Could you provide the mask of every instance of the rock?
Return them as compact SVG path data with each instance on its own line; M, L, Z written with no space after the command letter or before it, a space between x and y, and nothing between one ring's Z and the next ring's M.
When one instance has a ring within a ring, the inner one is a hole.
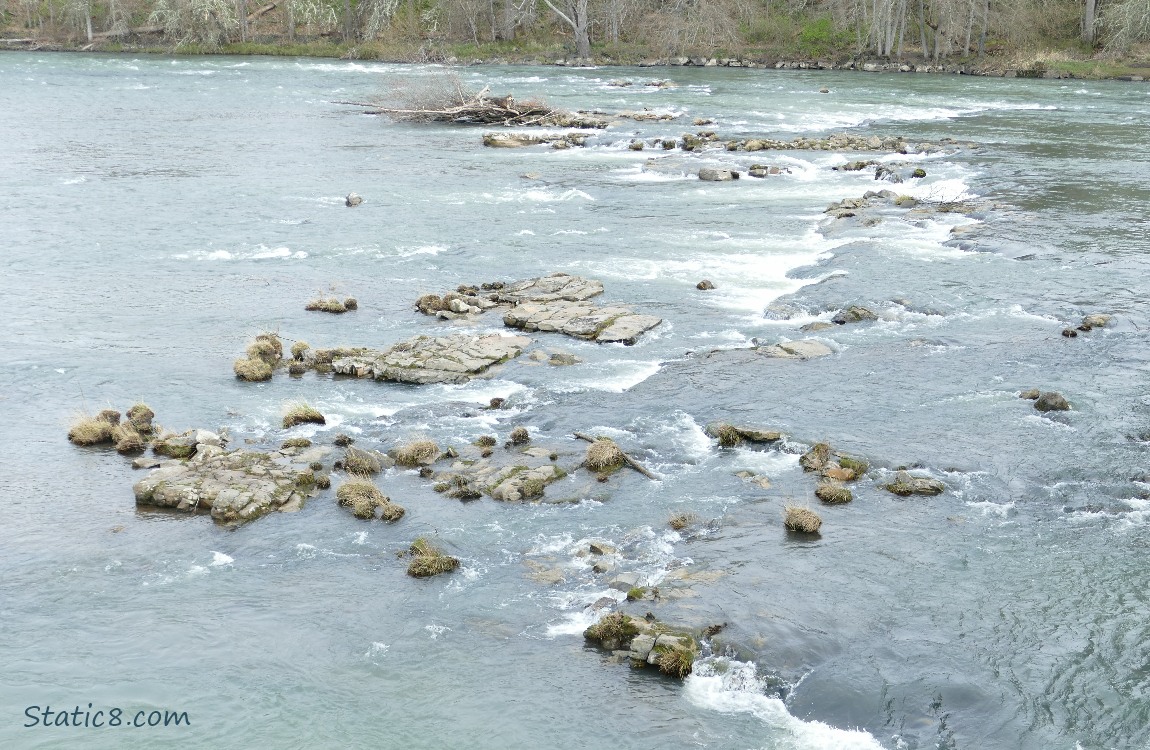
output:
M345 205L348 207L354 207L359 205L363 203L363 198L356 193L352 192L347 195L345 201Z
M195 454L197 444L193 430L180 435L165 435L155 441L152 445L152 452L159 456L164 456L176 459L186 459L191 457Z
M598 542L592 542L589 546L589 550L592 554L599 555L612 555L617 553L618 549L614 546L606 543Z
M569 366L581 363L583 360L569 353L553 353L547 360L547 364L554 366Z
M1098 328L1107 326L1110 322L1113 316L1106 314L1091 314L1083 317L1082 325L1092 328Z
M738 439L734 442L727 436L725 442L730 443L745 440L749 442L776 442L784 436L782 432L750 426L739 426L720 421L707 424L704 428L704 432L707 436L724 442L725 434L729 433Z
M296 510L315 492L314 475L306 463L293 463L281 455L243 450L229 452L210 446L213 450L206 453L197 453L192 459L178 462L166 462L133 486L137 504L170 508L186 512L210 509L213 519L224 523L238 523L253 520L273 511Z
M800 457L800 464L804 470L809 472L816 471L821 471L827 467L830 459L830 446L825 443L817 443L812 449Z
M800 327L799 331L808 332L816 332L835 328L835 324L824 321L816 321Z
M911 177L917 179L926 178L927 174L925 170L921 168L917 168L912 171Z
M221 447L224 445L224 440L218 434L202 429L196 429L193 434L193 438L197 446L206 445Z
M841 311L832 318L832 323L839 325L843 325L857 322L878 320L878 316L867 308L853 305Z
M156 458L150 458L141 456L133 460L132 465L133 469L151 469L159 467L164 462L160 459Z
M916 494L932 496L942 493L945 489L945 483L935 479L912 476L908 471L898 471L896 475L894 481L884 486L889 491L897 495L906 496Z
M1032 388L1019 393L1019 398L1023 399L1032 400L1038 400L1041 394L1039 390L1040 389Z
M609 582L610 588L625 592L629 591L639 585L640 580L640 575L634 572L626 572L618 575Z
M740 173L736 170L712 168L701 168L698 174L699 179L705 181L731 181L739 179Z
M822 520L817 513L809 509L796 506L787 506L784 511L784 527L790 531L811 534L817 533L821 527Z
M504 325L530 331L560 332L574 337L592 340L601 343L619 342L630 345L635 343L640 335L661 323L661 319L653 316L637 314L625 307L596 307L588 303L557 301L548 303L524 303L516 305L504 314Z
M1034 408L1042 412L1057 411L1064 411L1072 409L1070 404L1059 392L1042 392L1034 404Z
M709 280L705 279L697 283L696 288L699 290L712 290L716 288L714 284Z
M330 368L337 373L361 378L417 384L444 383L460 384L496 365L518 356L531 341L527 337L492 334L473 336L459 334L442 337L418 336L398 344L384 351L360 350L351 355L333 359Z
M825 94L829 94L830 90L827 88L821 88L818 93Z
M1078 336L1078 332L1072 328L1066 328L1062 330L1061 335L1068 338L1073 338Z
M806 360L829 355L833 353L832 349L826 345L812 339L802 339L775 345L756 347L755 351L759 354L773 358L785 359Z

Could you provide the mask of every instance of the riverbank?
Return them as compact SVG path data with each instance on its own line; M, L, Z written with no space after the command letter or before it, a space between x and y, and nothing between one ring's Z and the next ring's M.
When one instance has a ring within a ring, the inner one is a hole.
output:
M110 37L92 41L64 39L19 38L10 33L0 40L0 50L166 55L248 55L278 57L306 57L421 64L476 65L552 65L576 67L730 67L756 69L812 70L965 75L990 77L1142 81L1150 80L1150 59L1142 57L1089 56L1053 49L997 55L975 56L935 62L918 55L907 55L894 59L853 55L846 48L816 56L796 54L792 51L756 49L742 53L661 57L635 46L599 49L589 58L575 58L561 41L546 43L430 46L399 42L349 44L323 39L304 41L256 41L229 43L213 48L187 44L177 50L162 43L162 36L144 33L127 42Z

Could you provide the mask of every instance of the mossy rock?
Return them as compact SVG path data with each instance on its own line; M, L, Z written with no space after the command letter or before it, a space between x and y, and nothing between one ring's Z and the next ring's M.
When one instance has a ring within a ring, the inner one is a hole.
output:
M273 374L273 366L265 361L259 359L243 358L235 361L233 367L234 374L238 379L249 382L263 382L271 379Z
M281 449L302 448L310 448L313 442L309 439L300 437L287 439L281 445Z
M88 416L82 416L72 423L68 432L68 438L73 444L81 446L90 446L113 442L113 434L114 426L106 420Z
M853 496L850 490L837 481L827 481L819 484L815 492L817 498L822 501L828 504L845 504L853 501Z
M397 463L403 466L413 467L434 462L441 455L437 444L430 440L418 440L407 443L394 450L394 457Z
M800 464L805 471L822 471L827 465L830 459L831 450L829 445L825 443L817 443L812 449L800 457Z
M603 617L584 631L584 638L610 650L617 650L628 647L631 641L640 631L633 618L622 613L613 613Z
M306 403L300 402L289 407L288 411L283 418L282 426L286 429L305 423L326 424L326 419L323 414Z
M458 568L460 563L458 559L448 555L425 538L420 537L413 542L409 549L410 560L407 570L409 576L421 578L434 576L449 572Z

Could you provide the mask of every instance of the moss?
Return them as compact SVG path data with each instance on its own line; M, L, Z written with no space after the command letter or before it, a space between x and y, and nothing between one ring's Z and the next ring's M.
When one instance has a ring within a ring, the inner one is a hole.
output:
M530 440L530 435L528 431L525 427L521 426L514 428L510 434L510 440L512 444L517 445L527 444Z
M818 514L807 508L795 506L787 506L785 510L784 525L787 530L808 533L818 533L822 522Z
M640 632L630 617L622 613L612 613L601 618L598 622L587 628L584 632L585 639L599 642L600 644L609 643L621 645L627 644Z
M68 433L68 438L72 443L82 446L88 446L107 443L111 443L113 439L113 425L107 421L94 417L84 415L77 418L70 427Z
M661 672L673 677L684 679L692 673L695 654L693 650L681 647L660 646L655 649L657 653L656 664Z
M459 560L446 554L441 550L429 542L426 538L420 537L415 540L410 547L409 552L411 558L407 570L407 574L413 577L429 577L452 571L459 567Z
M438 457L440 452L438 446L431 440L418 440L406 444L395 450L395 458L398 464L405 466L416 466L420 464L433 462Z
M326 424L326 420L322 413L309 405L305 402L299 402L290 405L286 413L283 418L283 427L286 429L302 424L307 423Z
M733 426L725 423L718 426L716 430L716 435L721 447L733 447L739 445L743 440L743 435Z
M270 380L273 373L273 367L268 363L258 359L251 359L245 358L234 361L233 370L236 377L247 382L258 382Z
M673 530L682 530L697 521L697 515L687 512L676 512L669 518L669 524Z
M343 302L345 309L349 311L353 311L358 309L358 302L356 298L352 297L347 297Z
M602 471L620 467L624 462L623 452L613 440L600 437L588 447L585 456L585 466L592 471Z
M642 600L646 594L645 588L641 587L632 587L627 593L627 601L635 601Z
M336 314L341 314L347 312L347 308L343 302L336 298L318 298L310 301L306 305L305 310L310 311L318 311Z
M924 178L928 175L925 170L921 168L916 168L912 173L912 178Z
M481 447L492 447L496 445L497 441L496 437L488 435L484 435L479 437L474 441L474 445Z
M848 457L840 457L838 462L840 466L853 472L856 478L860 477L866 473L869 468L869 464L865 461Z
M307 448L311 447L312 443L310 439L299 437L295 438L291 438L283 442L281 446L282 449L297 448Z
M304 341L298 341L291 346L291 352L293 359L300 361L304 360L307 352L310 350L310 345Z

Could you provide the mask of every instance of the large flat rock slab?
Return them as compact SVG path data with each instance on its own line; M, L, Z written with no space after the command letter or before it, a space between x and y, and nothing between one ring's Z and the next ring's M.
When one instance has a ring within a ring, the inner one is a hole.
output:
M812 339L801 339L794 341L755 348L756 353L770 358L804 360L830 355L835 352L827 345Z
M453 384L465 383L496 365L518 356L532 342L528 337L493 334L477 336L458 334L444 337L418 336L398 344L384 351L362 350L351 356L334 359L331 364L332 370L337 373L362 378L416 384L448 383Z
M457 291L440 296L431 294L422 296L415 305L420 311L447 320L474 318L494 308L501 311L505 326L528 331L556 332L596 342L634 344L641 335L663 321L658 317L635 313L630 307L618 305L593 306L588 300L603 293L603 282L563 273L556 273L547 276L508 283L498 282L486 283L480 286L461 285Z
M167 508L190 513L209 510L214 519L223 523L240 523L254 520L274 511L298 511L307 498L315 494L315 478L307 463L317 458L314 452L296 455L286 452L263 452L247 450L225 451L221 448L206 448L201 446L191 459L167 461L133 486L137 505Z

